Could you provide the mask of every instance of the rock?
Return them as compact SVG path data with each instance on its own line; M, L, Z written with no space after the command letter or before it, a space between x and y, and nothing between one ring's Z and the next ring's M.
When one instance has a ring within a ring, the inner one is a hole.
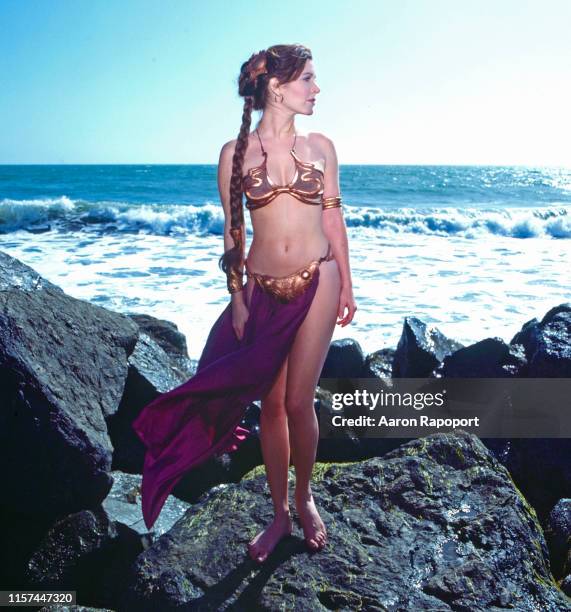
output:
M152 390L147 392L149 396L155 397L159 394L164 393L181 384L191 377L186 371L182 372L174 366L168 353L146 333L140 333L135 347L129 358L130 374L133 378L131 389L126 389L125 393L129 392L134 395L139 385L145 384L150 386ZM138 399L146 399L140 390Z
M133 473L142 472L145 451L145 447L132 428L132 423L143 407L158 396L184 383L189 378L188 369L182 369L176 364L181 363L178 358L174 360L157 342L145 333L141 332L135 347L128 360L129 369L123 397L118 411L107 419L108 431L114 448L112 469Z
M384 348L370 354L365 358L363 377L368 378L373 378L390 379L392 376L393 363L396 350L390 348Z
M399 438L382 438L362 437L357 434L362 433L362 428L340 427L331 427L331 416L334 412L332 404L333 400L331 391L318 385L316 393L316 409L318 421L320 425L320 436L317 451L317 460L323 462L356 461L381 456L411 439ZM351 409L345 409L345 415L351 417ZM321 425L321 412L327 416ZM381 387L386 390L389 388L381 383Z
M358 342L350 338L332 341L320 376L322 378L358 378L363 376L364 364L364 354Z
M77 605L57 605L55 606L51 605L40 608L40 612L115 612L107 608L96 608L87 606Z
M519 347L505 344L501 338L488 338L469 346L461 348L449 356L445 357L441 365L438 369L438 373L443 377L452 378L503 378L519 376L526 366L525 356Z
M556 377L567 378L571 377L571 303L564 303L549 310L539 323L535 318L525 323L521 330L512 338L510 345L522 345L528 364L526 375L530 377Z
M247 557L247 541L273 518L263 467L257 468L240 483L209 494L136 559L128 579L129 586L120 610L173 610L182 607L212 609L259 609L480 610L508 607L519 610L571 610L571 601L559 590L550 572L547 547L534 511L515 488L508 473L475 436L460 431L456 434L436 434L405 444L384 457L356 463L316 465L312 488L329 535L328 547L315 555L307 552L298 526L293 535L281 541L262 569Z
M129 318L67 295L59 288L46 281L30 268L6 254L0 252L0 382L2 389L2 403L0 409L0 461L4 469L2 498L8 509L25 514L32 513L49 522L83 508L97 506L105 497L112 484L108 474L111 464L112 449L104 419L116 411L122 396L127 374L127 360L136 343L138 332L137 326Z
M555 577L561 578L571 574L571 499L561 499L555 506L549 516L548 525L545 531L546 538L551 554L552 566L552 570Z
M491 449L496 457L508 470L516 485L536 511L542 524L546 522L549 512L560 499L571 497L571 439L567 438L523 438L519 439L488 439L484 441L487 447Z
M108 495L102 503L102 507L110 521L123 525L146 538L143 542L149 542L168 531L179 518L185 513L189 506L187 502L183 501L172 495L168 497L162 510L154 525L150 534L143 521L141 505L141 476L123 473L119 471L113 471L111 474L113 478L113 485Z
M35 507L31 507L28 512L10 510L0 505L0 523L3 527L2 534L2 544L0 548L0 583L4 589L23 588L27 586L25 575L27 562L52 524L49 520L35 512Z
M110 520L104 510L83 510L59 521L52 527L31 558L28 565L28 580L35 590L73 590L77 592L78 602L84 605L107 606L114 606L124 586L123 580L128 568L143 548L143 543L139 535L121 524Z
M25 580L36 589L76 590L79 602L87 605L116 606L124 587L124 577L135 558L159 536L167 532L186 511L190 505L172 496L169 497L150 534L145 527L142 516L140 502L140 477L113 472L113 487L101 506L95 510L84 510L61 519L51 527L29 560Z
M402 334L399 340L393 361L392 377L419 378L430 377L433 371L445 357L462 347L463 345L446 337L435 327L429 327L418 318L406 316L404 321Z
M128 313L128 316L137 323L142 333L150 337L167 355L176 376L184 381L191 377L195 373L197 362L188 358L188 354L186 338L184 334L179 331L175 323L167 320L159 319L147 314Z

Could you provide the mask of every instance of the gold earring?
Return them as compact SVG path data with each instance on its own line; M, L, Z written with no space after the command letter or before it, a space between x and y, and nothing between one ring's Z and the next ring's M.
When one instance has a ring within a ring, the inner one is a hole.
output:
M276 103L279 102L283 102L283 94L278 94L274 93L274 100ZM277 95L280 95L281 97L279 101L278 102Z

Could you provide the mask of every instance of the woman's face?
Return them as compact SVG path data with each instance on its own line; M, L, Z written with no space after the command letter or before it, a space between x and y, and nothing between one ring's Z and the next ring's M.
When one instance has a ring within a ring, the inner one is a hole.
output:
M312 60L307 60L301 73L296 79L280 86L278 90L284 97L282 102L276 104L280 106L284 105L293 112L308 115L313 114L313 110L315 103L315 99L320 90L316 83L316 76Z

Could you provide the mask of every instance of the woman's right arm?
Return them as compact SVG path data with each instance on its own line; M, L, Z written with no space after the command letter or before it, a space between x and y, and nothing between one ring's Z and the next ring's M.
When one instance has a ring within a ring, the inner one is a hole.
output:
M230 234L231 222L230 191L230 185L232 170L232 161L235 149L236 139L223 144L220 154L218 168L218 187L225 218L224 227L224 252L234 247L234 240ZM248 312L245 302L244 289L231 293L231 298L233 318L233 325L238 338L242 340L244 326L248 316ZM241 274L244 268L243 263L245 251L246 237L245 224L241 226L242 236L242 249L241 262L239 270Z

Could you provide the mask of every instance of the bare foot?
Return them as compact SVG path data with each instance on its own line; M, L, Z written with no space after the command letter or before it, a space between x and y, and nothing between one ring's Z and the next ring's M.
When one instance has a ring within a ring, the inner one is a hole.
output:
M275 517L272 523L264 530L259 533L249 542L248 547L250 557L255 561L260 563L264 562L280 540L287 535L291 535L293 527L290 513L288 512Z
M316 508L312 493L308 496L307 492L299 493L295 492L296 504L296 509L304 534L305 540L311 550L317 551L322 549L327 544L327 532L324 524Z

